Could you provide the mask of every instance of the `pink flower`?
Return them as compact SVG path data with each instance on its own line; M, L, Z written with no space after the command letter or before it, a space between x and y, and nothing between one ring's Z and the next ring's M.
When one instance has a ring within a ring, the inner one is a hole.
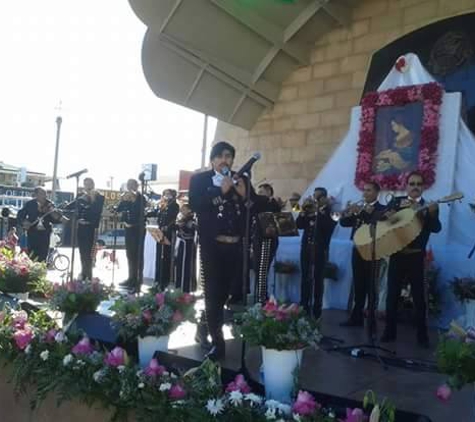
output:
M25 311L21 310L16 312L15 313L13 317L13 326L18 329L23 329L28 319L28 315Z
M170 399L174 400L178 400L182 399L186 396L186 392L180 385L176 384L177 385L173 385L169 391L169 395Z
M127 355L124 349L123 349L119 347L115 347L111 352L107 353L107 354L104 360L105 364L112 367L116 367L125 365L127 362Z
M57 333L57 330L54 329L50 329L46 334L45 338L45 342L49 343L53 343L55 341L55 337Z
M164 373L166 369L163 366L159 365L157 359L153 358L147 367L144 371L147 376L151 377L160 376Z
M441 401L446 402L449 400L452 393L452 391L450 387L446 384L442 385L437 389L436 395Z
M272 314L277 311L278 307L277 301L276 301L274 297L271 297L262 308L264 312L268 314Z
M239 374L235 377L234 381L230 382L226 388L226 392L239 391L244 394L247 394L251 392L251 389L247 383L243 375Z
M156 303L158 307L160 307L164 305L165 301L165 293L157 293L155 297Z
M192 295L188 293L184 293L181 297L178 298L178 302L180 303L189 304L193 303L194 299L193 295Z
M297 315L299 314L300 310L299 306L297 304L293 303L294 304L289 305L286 311L290 314Z
M92 353L94 349L90 342L89 338L85 336L72 348L72 353L76 355L88 355Z
M364 422L366 418L365 417L363 410L358 408L352 409L347 408L346 411L346 418L340 422Z
M23 350L29 345L33 338L33 333L31 329L27 328L23 329L21 329L17 331L13 334L13 337L17 346L20 350Z
M296 413L302 416L312 415L320 406L316 402L312 395L305 391L300 390L298 394L297 399L293 405L292 409L294 413Z
M175 311L172 318L173 322L178 323L182 321L183 321L183 314L178 310L176 311Z
M142 314L143 319L148 323L152 322L153 316L150 310L145 310Z

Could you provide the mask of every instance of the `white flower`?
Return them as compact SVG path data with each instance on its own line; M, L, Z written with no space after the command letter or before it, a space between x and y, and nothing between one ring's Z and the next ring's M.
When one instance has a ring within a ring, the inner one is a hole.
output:
M163 392L171 389L172 385L169 383L163 383L159 386L159 390Z
M31 352L31 345L29 344L25 349L25 353L28 354Z
M103 370L98 370L93 374L93 378L95 382L100 383L101 380L104 374Z
M265 414L266 419L268 420L272 420L276 419L276 408L268 408Z
M145 386L145 384L143 383L139 383L138 386L139 389L143 389Z
M62 343L66 341L66 337L64 333L61 331L59 331L55 336L55 341L58 343Z
M301 418L299 414L294 413L293 416L293 420L296 422L301 422Z
M220 399L209 399L207 403L206 408L211 415L215 416L222 412L224 409L224 405L222 400Z
M290 415L291 411L291 406L290 406L286 404L281 403L278 407L279 411L286 415Z
M169 376L170 375L168 371L164 371L163 374L163 376Z
M243 394L239 391L231 391L229 394L229 401L230 401L232 405L236 406L236 407L242 404L243 396Z
M177 375L173 373L170 374L171 379L176 379L177 377Z
M49 352L50 351L46 350L40 353L40 357L43 361L47 361L49 356Z
M262 401L262 398L259 396L253 393L249 393L244 396L245 400L248 400L250 403L252 408L253 404L260 405Z
M277 409L280 407L281 403L275 400L271 399L265 402L265 406L268 408L272 408Z
M79 366L85 366L86 363L82 360L78 360L77 363Z
M119 372L119 373L123 373L125 369L125 366L123 365L118 366L117 368Z
M141 378L144 372L142 371L144 370L139 370L136 372L136 376L139 378Z
M63 366L67 366L73 361L74 357L70 354L66 355L63 359Z

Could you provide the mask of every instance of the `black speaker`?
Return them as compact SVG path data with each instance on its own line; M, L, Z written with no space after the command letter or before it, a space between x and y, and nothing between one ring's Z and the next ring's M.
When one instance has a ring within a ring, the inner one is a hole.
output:
M67 330L69 332L83 332L92 340L97 341L106 345L114 345L119 343L119 336L117 331L111 323L111 318L107 316L96 313L92 313L88 314L79 314Z

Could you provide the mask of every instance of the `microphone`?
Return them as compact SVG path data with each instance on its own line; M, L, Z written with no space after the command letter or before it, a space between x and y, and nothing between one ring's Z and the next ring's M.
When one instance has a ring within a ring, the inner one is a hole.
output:
M83 169L83 170L76 172L65 177L67 178L67 179L75 177L78 177L85 173L89 172L88 171L87 169Z
M242 177L245 173L249 172L254 163L260 159L261 157L261 153L259 152L255 152L243 166L239 169L235 175L236 178Z
M143 183L145 180L145 173L144 171L140 173L138 177L141 182Z

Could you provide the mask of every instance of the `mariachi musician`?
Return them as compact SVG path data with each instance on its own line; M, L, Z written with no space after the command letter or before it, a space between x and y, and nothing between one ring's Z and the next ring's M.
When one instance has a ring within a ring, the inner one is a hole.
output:
M252 233L253 265L255 276L257 301L264 303L267 299L267 279L269 270L276 253L278 246L278 236L277 232L269 234L273 230L261 226L259 217L260 213L277 213L281 211L282 206L274 197L274 191L272 186L267 183L259 184L257 193L262 200L258 201L255 205L255 211L257 215L253 222Z
M81 262L81 278L92 280L92 270L95 252L95 244L97 236L97 231L100 223L104 202L104 196L94 189L95 186L93 178L85 178L83 182L84 189L84 193L77 198L77 204L78 216L77 236Z
M301 287L301 305L309 314L311 310L312 292L313 289L313 315L317 320L321 317L323 301L324 287L324 271L329 255L329 245L336 223L332 218L331 214L331 203L328 197L326 188L321 187L315 188L313 198L308 198L302 206L302 210L299 215L296 221L297 227L304 230L301 243L301 268L302 272Z
M27 245L30 256L35 259L41 262L45 262L48 254L52 225L61 222L63 218L61 214L56 210L53 203L47 199L46 192L42 187L36 187L33 192L33 199L25 203L24 207L17 213L17 224L27 231Z
M144 247L145 221L144 213L146 200L138 190L139 185L136 179L129 179L127 182L127 191L122 195L121 200L115 211L121 214L121 220L124 224L125 228L125 241L126 253L128 264L128 279L119 284L130 290L139 291L143 280Z
M170 242L169 244L161 243L157 243L156 254L156 260L155 283L161 290L165 289L171 281L171 245L174 227L179 210L179 206L176 201L176 191L172 189L165 189L163 192L158 209L147 215L153 217L157 217L157 223L159 228L163 233L164 237Z
M175 263L175 283L176 287L181 289L187 293L195 291L197 286L195 262L196 264L196 242L195 244L197 224L193 212L188 204L183 204L180 209L180 213L178 216L176 223L177 232L175 252L176 256Z
M380 190L380 186L375 182L368 182L364 184L363 193L363 204L351 204L341 214L339 222L342 227L352 227L351 236L352 240L356 230L364 224L371 224L381 219L386 208L378 201L378 197ZM364 324L364 317L363 312L367 297L370 293L370 283L375 281L373 279L373 262L364 260L361 256L356 247L354 245L352 253L352 266L354 289L354 305L349 319L339 325L350 327L362 327ZM379 268L379 261L374 264ZM374 274L380 273L375 269Z

